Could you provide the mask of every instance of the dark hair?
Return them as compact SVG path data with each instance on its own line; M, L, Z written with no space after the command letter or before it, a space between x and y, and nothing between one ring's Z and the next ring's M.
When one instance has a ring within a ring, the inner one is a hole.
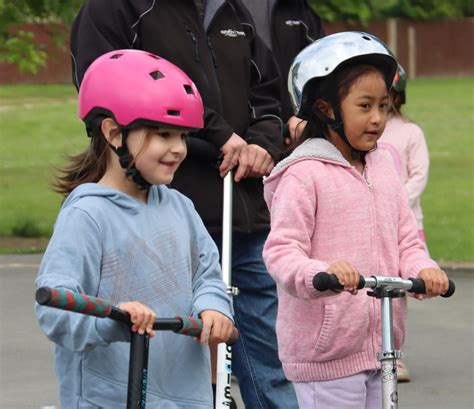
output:
M392 88L389 93L390 100L389 107L389 114L395 116L403 118L405 118L401 110L402 102L402 98L401 94L394 89Z
M53 190L67 197L76 187L84 183L94 183L99 181L105 173L107 166L109 145L101 131L100 126L104 118L102 117L88 123L87 128L91 140L87 149L76 155L67 155L66 158L68 162L64 167L57 168L58 174L53 185Z
M327 77L315 79L307 85L311 86L311 90L308 95L308 101L312 101L312 105L318 100L323 100L332 103L334 92L336 91L339 104L348 94L353 84L363 75L371 72L378 73L383 76L383 71L379 70L376 66L361 63L356 65L352 64L343 65ZM313 106L310 114L306 117L307 123L300 138L294 143L288 147L283 157L287 156L307 139L316 138L320 138L327 139L329 128L325 122L315 114ZM336 85L337 90L333 90Z
M56 168L59 173L53 185L53 190L67 197L75 188L84 183L96 183L104 176L108 163L109 144L101 131L101 127L102 121L107 117L99 116L94 118L87 123L87 131L91 141L89 147L84 151L76 155L67 155L68 164L61 168ZM157 129L156 127L149 127L137 126L132 129L144 128L146 131L144 142L132 160L128 165L127 169L133 167L137 158L141 156L148 146L153 131ZM127 127L127 131L132 130Z

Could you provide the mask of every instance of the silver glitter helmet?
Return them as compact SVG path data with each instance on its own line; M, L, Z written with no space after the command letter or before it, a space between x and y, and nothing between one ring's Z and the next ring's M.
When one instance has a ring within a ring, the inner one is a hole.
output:
M399 64L398 63L397 69L392 85L392 89L397 92L400 96L400 100L401 104L405 104L406 102L406 92L407 76L406 72L403 67Z
M309 45L296 56L289 70L288 87L294 110L296 116L304 118L311 108L314 101L308 101L308 97L311 93L312 86L319 79L330 76L339 67L353 62L364 63L377 66L383 73L388 90L391 86L398 65L392 53L382 41L373 35L362 32L341 32L324 37Z

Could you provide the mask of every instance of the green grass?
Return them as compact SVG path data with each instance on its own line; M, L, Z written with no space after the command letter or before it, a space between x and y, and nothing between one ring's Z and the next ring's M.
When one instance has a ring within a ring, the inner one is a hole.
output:
M432 78L410 81L408 87L406 114L423 128L430 152L430 180L422 198L422 205L425 217L424 226L428 245L432 256L436 259L447 260L474 261L474 108L474 78Z
M88 144L83 125L77 117L76 92L72 86L0 86L0 142L1 146L0 211L0 235L12 235L14 231L32 235L39 232L46 236L50 234L62 199L49 188L54 175L54 167L64 163L64 154L78 152ZM431 254L435 259L451 261L474 261L474 153L473 146L474 78L438 78L411 80L408 85L408 103L405 109L406 114L423 128L429 146L431 161L430 180L422 200L425 217L425 230Z
M36 254L40 254L44 253L44 249L42 248L24 248L0 247L0 255L15 255Z
M54 167L64 164L64 154L76 152L84 148L88 142L83 126L77 115L76 90L71 86L0 86L0 124L1 168L0 188L1 192L0 207L0 235L9 235L28 224L30 225L29 231L37 231L46 236L50 235L62 198L51 190L50 185L54 178Z

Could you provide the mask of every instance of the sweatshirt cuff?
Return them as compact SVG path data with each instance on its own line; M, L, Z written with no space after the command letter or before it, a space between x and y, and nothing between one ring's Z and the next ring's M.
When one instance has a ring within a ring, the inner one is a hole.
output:
M428 268L435 268L439 269L440 268L438 264L433 260L426 260L415 263L409 271L408 278L417 278L421 270Z
M195 304L192 315L200 315L203 311L212 310L216 311L224 315L230 319L234 324L234 316L233 318L234 312L231 303L227 302L223 300L214 300L211 302L208 300L205 305L199 305L199 302Z
M308 272L305 277L306 285L310 298L320 297L324 294L329 292L322 292L318 291L314 288L313 281L315 275L320 272L326 272L329 264L322 262L316 262L310 267Z
M105 343L120 342L130 342L131 338L131 331L129 327L125 324L112 320L113 319L96 318L96 322L95 326L98 334L103 339Z

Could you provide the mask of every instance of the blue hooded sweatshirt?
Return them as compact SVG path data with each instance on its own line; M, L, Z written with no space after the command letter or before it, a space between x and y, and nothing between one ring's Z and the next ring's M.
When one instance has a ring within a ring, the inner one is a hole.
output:
M42 261L36 285L63 288L109 300L114 305L127 301L139 301L154 310L158 317L195 316L205 310L216 310L232 318L231 304L221 277L218 251L189 199L178 192L163 186L153 186L149 191L147 204L105 185L87 183L76 188L65 201L56 222L54 232ZM118 409L126 406L130 332L126 325L113 321L36 305L36 315L43 332L56 344L55 359L62 408L97 408ZM188 409L212 408L209 349L197 343L190 337L162 331L150 340L147 394L147 408Z

